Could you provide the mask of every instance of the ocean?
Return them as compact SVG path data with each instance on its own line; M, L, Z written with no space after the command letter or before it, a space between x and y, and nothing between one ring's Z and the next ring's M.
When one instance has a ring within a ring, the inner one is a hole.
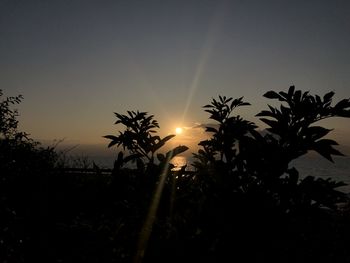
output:
M290 168L295 167L299 172L301 178L303 178L310 175L310 176L319 177L325 179L330 178L335 181L341 181L347 184L346 186L340 187L337 189L346 193L350 193L350 157L334 157L334 163L331 162L320 156L314 154L310 154L298 159L297 159L290 163ZM189 169L191 169L190 163L193 161L192 159L184 156L176 156L171 162L176 166L182 166L187 164Z
M341 181L347 184L346 186L340 187L337 189L346 193L350 193L350 157L347 156L343 157L334 157L334 163L331 162L320 156L316 155L309 155L295 160L289 165L296 167L295 168L299 171L300 175L304 177L309 175L325 179L330 178L336 181Z
M310 153L294 161L290 165L290 167L295 167L299 172L301 177L305 177L309 175L324 178L330 178L336 181L342 181L348 185L337 189L350 194L350 157L347 156L343 157L334 157L334 163L333 163L314 153ZM93 161L102 168L112 168L114 161L117 156L117 152L113 149L108 149L104 146L84 147L81 146L69 153L69 155L73 155L73 158L81 158L86 157L92 162ZM173 158L172 163L177 167L188 164L186 169L190 170L194 168L190 166L193 161L192 155L183 155Z

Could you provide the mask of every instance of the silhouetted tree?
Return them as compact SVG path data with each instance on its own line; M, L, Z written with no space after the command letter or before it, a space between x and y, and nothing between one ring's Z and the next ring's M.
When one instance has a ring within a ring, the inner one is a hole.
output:
M123 152L119 152L118 157L115 163L115 167L121 167L126 163L130 161L136 161L138 168L143 169L146 163L148 167L152 167L155 163L155 153L158 160L163 166L166 162L169 163L172 158L188 149L186 146L179 146L166 153L165 155L161 153L156 154L158 150L166 144L166 142L173 138L176 135L169 135L161 139L156 133L156 130L159 126L158 122L153 119L154 115L149 115L145 112L133 111L128 111L128 115L123 115L115 112L115 114L118 120L114 124L123 124L126 129L122 132L120 131L118 136L110 135L103 136L111 141L107 147L111 147L115 145L122 146L124 150L128 150L130 154L125 158Z
M57 156L53 148L44 148L40 147L39 143L29 138L28 134L18 131L18 111L12 107L21 102L23 96L9 97L2 99L3 93L0 89L0 95L1 99L0 106L0 200L0 215L1 219L0 236L1 244L0 249L1 261L6 262L24 262L26 254L28 257L40 247L39 235L41 225L45 217L46 211L41 210L41 205L47 201L43 198L46 190L43 186L46 180L45 177L54 166Z
M235 191L251 191L251 189L259 189L275 198L276 205L284 205L284 210L289 212L292 207L305 205L334 207L335 203L344 195L334 189L344 184L340 182L336 183L330 180L310 177L300 180L298 171L294 167L290 167L290 162L312 150L317 152L328 160L333 161L331 155L342 155L339 151L333 148L337 143L331 139L323 139L331 130L313 124L325 118L338 117L350 117L350 103L348 99L341 100L335 106L331 106L332 99L334 92L327 93L322 100L318 95L314 96L296 89L292 86L287 92L279 92L269 91L264 96L271 99L277 99L283 103L279 109L269 106L269 110L264 110L257 115L269 126L265 135L258 131L256 125L237 116L230 116L233 108L250 104L242 102L242 98L234 99L219 96L219 101L213 99L212 104L203 107L210 113L210 118L218 122L217 128L210 126L205 129L214 135L208 140L199 143L204 148L194 155L197 160L193 165L200 171L209 170L211 164L217 164L214 172L216 177L231 174L223 184L227 184L230 180L235 180Z
M53 148L43 148L25 133L18 130L18 112L12 108L23 100L21 96L4 98L0 89L0 262L24 262L33 259L48 262L131 262L133 257L136 262L220 262L243 259L247 262L348 262L350 258L348 247L350 240L349 216L338 210L336 204L346 197L336 189L344 183L300 174L291 162L312 150L333 162L333 156L342 155L335 147L336 141L325 138L332 130L319 126L318 120L335 117L350 117L350 99L344 99L332 105L333 91L321 97L297 90L292 85L287 92L268 91L264 96L269 99L277 100L282 104L277 107L270 106L256 115L268 126L263 132L253 123L236 114L236 108L250 105L241 98L236 99L220 96L203 107L213 122L205 129L212 136L207 140L200 142L201 149L195 154L194 171L188 171L185 166L175 172L169 162L175 156L187 150L187 146L179 146L165 153L160 152L173 135L162 138L156 134L160 126L153 116L145 112L128 111L126 115L116 113L116 123L124 126L117 134L104 136L110 140L109 147L119 147L112 174L107 174L97 167L86 171L56 169L57 155ZM136 166L126 165L133 161Z
M327 93L322 98L317 95L313 96L308 93L297 90L292 85L287 92L279 92L269 91L264 96L270 99L277 99L283 103L278 109L269 105L269 110L262 111L257 116L269 126L265 132L259 131L254 123L243 119L239 116L231 116L234 108L241 106L250 105L241 99L234 99L223 96L212 100L211 104L203 106L217 124L206 127L206 131L212 134L211 138L198 144L203 147L195 155L196 180L194 184L203 192L203 198L196 198L202 202L198 207L202 207L197 218L201 225L200 240L215 240L215 254L228 253L230 246L238 248L236 252L246 251L247 247L243 245L247 236L252 235L261 244L253 247L266 252L270 250L263 245L264 240L263 236L269 236L269 240L278 240L300 234L305 236L307 230L312 232L312 226L309 222L309 216L315 220L320 220L324 206L335 210L338 202L345 200L345 195L336 189L345 183L310 176L300 177L296 168L291 166L291 161L313 150L330 161L333 155L342 155L339 151L332 147L338 144L333 140L323 138L331 131L314 123L326 118L339 117L350 117L350 99L344 99L332 106L332 99L334 92ZM293 233L288 232L288 228L299 229ZM307 225L311 229L305 230L300 226ZM269 256L279 258L280 254L276 253ZM210 243L203 246L213 247L214 243Z

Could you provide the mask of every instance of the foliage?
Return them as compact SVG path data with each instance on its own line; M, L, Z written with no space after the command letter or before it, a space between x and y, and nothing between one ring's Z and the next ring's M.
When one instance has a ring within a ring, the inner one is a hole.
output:
M299 157L310 150L314 150L327 159L333 161L331 155L343 155L332 146L337 144L334 140L321 139L328 134L331 130L320 126L311 126L315 123L321 120L332 117L350 117L350 103L349 99L343 99L334 106L331 105L334 92L330 92L324 95L323 99L317 95L313 96L306 92L303 93L301 90L295 90L295 86L290 86L288 93L282 91L278 93L270 91L263 96L270 99L276 99L282 102L280 109L269 106L269 110L262 111L257 116L266 118L260 118L260 120L266 123L270 127L266 130L279 137L279 143L285 150L288 154L288 161Z
M173 135L162 138L157 135L158 123L153 116L143 112L131 111L124 115L116 113L117 123L123 125L124 130L115 135L104 136L110 140L109 147L116 146L120 149L112 173L90 169L85 172L75 170L68 172L63 169L56 169L58 154L51 148L40 148L38 144L17 130L17 112L11 107L20 101L6 98L2 104L0 150L1 183L0 188L0 214L2 221L0 229L0 259L5 262L22 262L41 259L46 262L130 262L138 250L138 244L145 225L150 236L141 251L144 256L143 262L221 262L243 258L246 262L348 262L350 258L348 247L350 240L349 214L338 210L336 204L345 197L336 189L343 183L300 174L290 161L305 155L309 151L315 151L330 161L337 155L342 155L336 148L336 143L326 137L332 130L321 127L317 122L325 118L340 117L349 117L350 100L344 99L332 106L333 92L322 97L314 96L291 87L287 92L267 92L264 97L276 100L283 105L276 107L271 106L257 115L268 127L262 132L255 124L235 114L237 108L250 105L241 98L236 99L220 96L204 107L213 123L205 129L212 137L200 143L201 149L195 154L194 171L188 171L185 166L176 171L171 170L170 159L186 150L186 146L180 146L166 153L160 152ZM136 167L126 166L131 161L137 163ZM152 218L152 224L146 226L147 218Z
M320 126L314 125L319 121L327 118L338 117L350 117L350 99L344 99L332 106L332 99L335 92L330 92L321 97L317 95L313 96L306 92L299 90L295 90L295 86L291 86L287 92L282 91L278 93L271 91L267 92L264 96L270 99L276 99L282 102L280 109L269 106L269 110L260 112L257 116L269 126L268 131L271 135L264 136L270 144L274 144L275 159L279 162L272 163L273 167L279 167L279 174L275 173L280 178L281 191L280 196L288 194L286 198L292 199L288 201L297 203L304 199L304 205L306 201L308 205L334 207L335 203L344 198L342 194L334 189L345 184L341 183L336 183L330 180L324 180L320 178L316 180L310 176L300 180L297 172L295 168L287 168L290 162L312 150L316 152L333 163L332 155L344 155L333 147L338 144L333 140L323 138L332 130ZM291 192L292 188L299 192L299 198L293 200L293 196L296 193ZM267 146L265 147L265 156L272 154ZM282 171L287 174L283 177ZM305 187L306 184L311 187Z
M38 207L44 203L43 194L45 191L43 184L45 180L43 177L51 171L56 161L57 156L54 149L40 147L39 143L29 138L28 134L18 131L18 111L11 107L21 102L22 96L15 97L7 97L0 102L0 205L0 215L1 219L0 236L1 244L0 249L1 261L6 262L24 262L24 252L26 247L30 249L34 243L35 237L34 232L39 230L27 226L37 226L35 222L40 222ZM0 97L4 96L1 90L0 91Z
M236 246L237 250L247 251L243 241L246 235L263 236L270 235L272 240L281 240L292 234L287 229L300 227L304 220L315 220L325 213L324 207L336 210L336 204L345 198L344 194L335 189L344 183L310 176L300 176L296 168L291 166L291 161L313 150L333 162L332 155L342 155L334 147L335 141L324 138L331 130L315 125L320 120L333 117L349 117L349 100L342 100L332 107L331 102L334 93L328 93L322 98L301 92L292 87L287 91L278 93L271 91L264 95L268 98L277 98L283 103L278 109L269 105L269 110L262 111L257 116L270 127L265 131L260 131L255 123L233 114L237 108L250 105L241 98L235 99L221 96L203 107L210 114L209 118L217 123L206 126L206 131L212 135L210 139L200 142L201 149L195 155L194 172L188 173L183 169L173 173L166 179L160 208L156 215L156 219L145 260L170 260L166 256L174 248L183 250L179 255L178 260L189 259L206 251L200 258L205 259L214 257L213 261L223 259L229 254L230 246ZM159 128L158 123L145 113L129 111L127 115L116 114L118 121L126 126L126 130L117 136L105 136L112 141L110 145L122 146L130 152L130 159L140 159L153 165L155 155L161 163L165 158L156 152L163 144L161 139L155 135L154 128ZM152 197L141 189L148 189L147 184L143 183L133 189L133 194L142 193L144 205L152 201ZM119 154L117 163L125 163L123 155ZM263 245L253 245L254 249L268 249ZM295 232L303 236L307 230L299 230ZM122 182L118 180L120 189L126 189ZM181 242L186 242L188 249L182 247ZM281 256L271 254L265 258Z
M18 123L17 116L18 118L18 111L15 109L13 109L10 107L16 104L19 104L23 98L23 96L19 95L20 96L11 97L7 97L0 102L0 136L3 138L14 138L17 136L23 136L23 134L22 133L18 133L17 129ZM0 98L2 98L3 94L3 92L0 88Z
M206 131L214 134L210 140L203 141L199 144L205 149L211 151L214 155L218 154L220 157L220 161L226 160L226 163L232 162L237 150L238 142L252 129L257 128L254 124L248 121L244 120L239 116L231 116L232 111L236 108L242 106L250 105L249 103L241 101L244 98L234 99L219 96L219 100L217 102L214 98L212 104L204 106L206 112L210 113L210 119L217 121L219 124L218 129L211 127L206 127Z
M334 208L335 203L344 199L344 194L334 189L345 184L341 182L337 183L331 180L326 180L309 176L301 179L296 168L290 166L291 161L313 150L332 162L332 155L343 155L337 150L333 146L338 144L333 140L323 138L332 130L314 124L322 119L334 117L350 117L350 99L343 99L334 106L331 105L334 92L330 92L324 95L322 100L318 95L313 96L308 93L297 90L292 85L287 92L279 92L269 91L264 96L270 99L277 99L283 103L279 108L269 106L269 110L263 110L257 116L268 125L266 133L259 132L255 124L243 119L239 116L231 116L232 110L239 106L250 105L241 99L234 99L219 96L219 100L213 99L211 104L203 106L217 124L217 128L207 127L206 131L212 133L212 137L208 140L199 143L204 148L194 155L196 159L194 165L198 171L213 171L211 177L218 178L226 177L224 184L232 181L230 191L245 193L252 195L262 195L270 201L265 205L278 207L282 211L287 213L308 207L320 207L324 206ZM216 168L212 169L214 163Z
M158 122L153 119L154 115L149 115L145 112L133 111L128 111L128 115L124 115L117 113L115 113L117 120L114 124L123 124L126 128L124 132L119 132L119 136L109 135L103 136L111 141L107 147L111 147L115 145L122 146L124 150L128 150L130 154L124 158L123 152L119 152L118 157L115 163L116 168L122 167L126 163L130 161L136 161L138 168L143 169L146 162L150 168L155 162L155 154L159 162L163 165L169 162L172 158L188 149L186 146L179 146L168 152L165 155L161 153L156 154L158 150L166 144L166 142L173 138L176 135L169 135L163 138L162 138L156 134L156 130L159 126Z
M39 143L31 139L27 133L18 131L18 122L17 118L19 115L17 110L12 108L12 106L20 103L23 98L24 97L20 95L15 97L7 97L0 102L0 156L1 170L13 173L13 171L22 170L28 170L33 169L35 165L47 165L52 167L56 160L56 155L53 148L42 148ZM0 90L0 97L4 96L2 90Z

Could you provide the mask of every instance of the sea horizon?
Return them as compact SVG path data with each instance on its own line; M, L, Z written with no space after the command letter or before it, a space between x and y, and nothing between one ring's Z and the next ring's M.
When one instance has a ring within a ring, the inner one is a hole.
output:
M309 176L319 177L325 179L330 178L336 181L342 181L348 185L337 188L339 190L346 193L350 193L350 156L333 156L334 163L331 162L314 152L309 152L309 153L291 162L289 166L290 168L295 167L299 172L301 178ZM94 163L101 168L105 168L109 169L113 168L114 161L119 153L120 149L113 148L109 148L105 145L65 145L64 144L56 146L56 151L60 154L65 156L66 160L72 162L74 160L79 163L84 161L90 164ZM179 167L183 165L187 165L186 170L193 170L192 164L194 159L190 150L182 154L173 158L172 162L175 166ZM340 150L346 149L342 152L348 152L346 147Z

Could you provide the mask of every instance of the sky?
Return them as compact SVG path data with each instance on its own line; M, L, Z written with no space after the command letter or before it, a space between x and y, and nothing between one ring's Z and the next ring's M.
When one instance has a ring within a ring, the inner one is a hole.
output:
M203 135L203 131L193 128L208 121L208 116L201 107L219 95L237 98L242 96L253 105L239 111L242 116L260 124L254 115L265 108L269 101L261 96L268 90L287 90L291 84L300 89L322 95L329 91L336 91L335 101L350 97L350 1L324 0L265 1L193 0L180 1L154 0L72 1L0 0L0 87L6 96L23 95L25 100L19 105L21 130L28 132L35 139L45 141L64 139L70 143L107 145L108 141L101 136L115 133L123 127L113 125L116 120L113 112L124 113L128 110L148 111L159 121L162 135L173 133L176 127L185 127L184 132L176 138L173 144L192 143ZM334 134L340 142L350 143L350 120L336 119L325 123L326 127L335 128Z

